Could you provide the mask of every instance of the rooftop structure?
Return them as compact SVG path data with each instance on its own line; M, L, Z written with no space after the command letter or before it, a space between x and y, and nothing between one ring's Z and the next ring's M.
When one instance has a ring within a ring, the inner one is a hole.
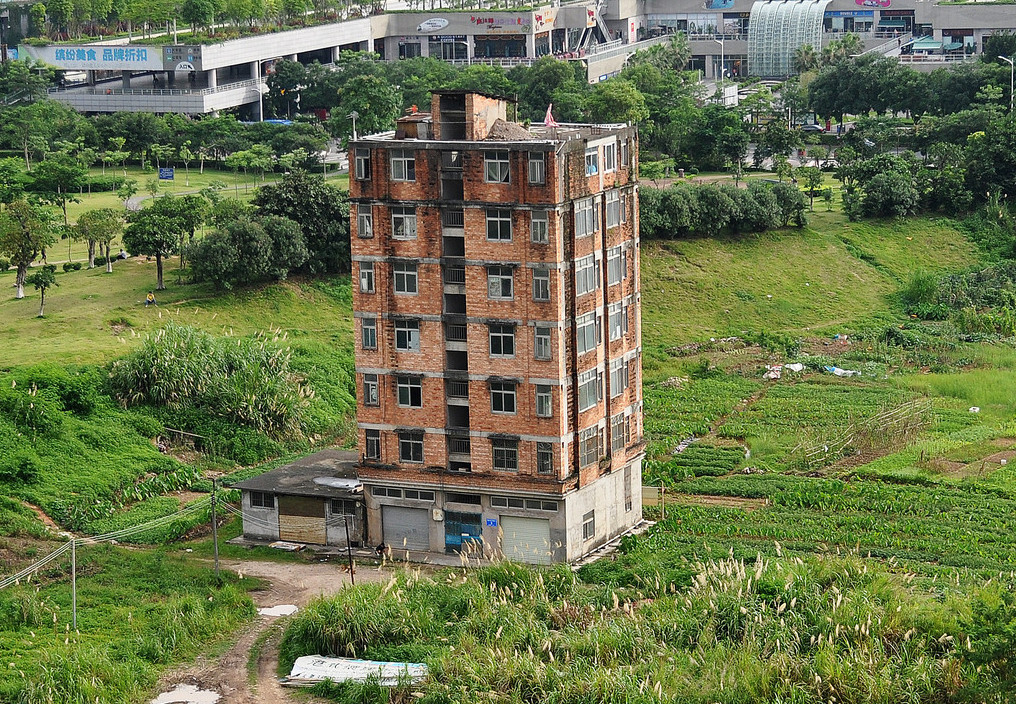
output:
M394 132L362 137L351 144L352 252L358 285L354 293L360 472L365 489L369 532L397 551L454 552L473 549L532 562L574 560L641 521L642 418L636 130L624 125L524 126L510 119L513 106L500 97L443 90L434 94L430 112L403 117Z

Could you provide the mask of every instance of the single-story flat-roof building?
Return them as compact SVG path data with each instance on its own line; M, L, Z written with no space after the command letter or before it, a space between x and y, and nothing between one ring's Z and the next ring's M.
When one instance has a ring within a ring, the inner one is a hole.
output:
M362 489L355 466L359 458L355 451L323 450L253 478L236 483L233 487L242 491L243 534L245 539L257 541L277 541L345 547L348 526L349 543L354 547L363 546L365 538L365 512Z

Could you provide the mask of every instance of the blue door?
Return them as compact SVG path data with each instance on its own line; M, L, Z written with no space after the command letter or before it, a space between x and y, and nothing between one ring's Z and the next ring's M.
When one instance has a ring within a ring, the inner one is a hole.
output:
M446 552L451 553L460 552L471 547L476 548L481 540L481 514L450 512L445 512Z

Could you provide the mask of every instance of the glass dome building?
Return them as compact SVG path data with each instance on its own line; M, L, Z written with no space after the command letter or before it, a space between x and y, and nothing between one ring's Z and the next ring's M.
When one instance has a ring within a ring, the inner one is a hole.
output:
M749 19L748 46L748 62L751 76L782 77L796 73L793 64L794 53L801 46L810 44L816 51L820 51L823 37L823 21L825 10L831 0L763 0L753 4Z

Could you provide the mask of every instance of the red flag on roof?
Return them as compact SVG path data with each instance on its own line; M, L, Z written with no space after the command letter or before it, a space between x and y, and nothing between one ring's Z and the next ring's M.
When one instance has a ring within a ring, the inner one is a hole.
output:
M545 118L544 123L545 127L555 127L559 126L553 117L552 112L552 102L548 107Z

